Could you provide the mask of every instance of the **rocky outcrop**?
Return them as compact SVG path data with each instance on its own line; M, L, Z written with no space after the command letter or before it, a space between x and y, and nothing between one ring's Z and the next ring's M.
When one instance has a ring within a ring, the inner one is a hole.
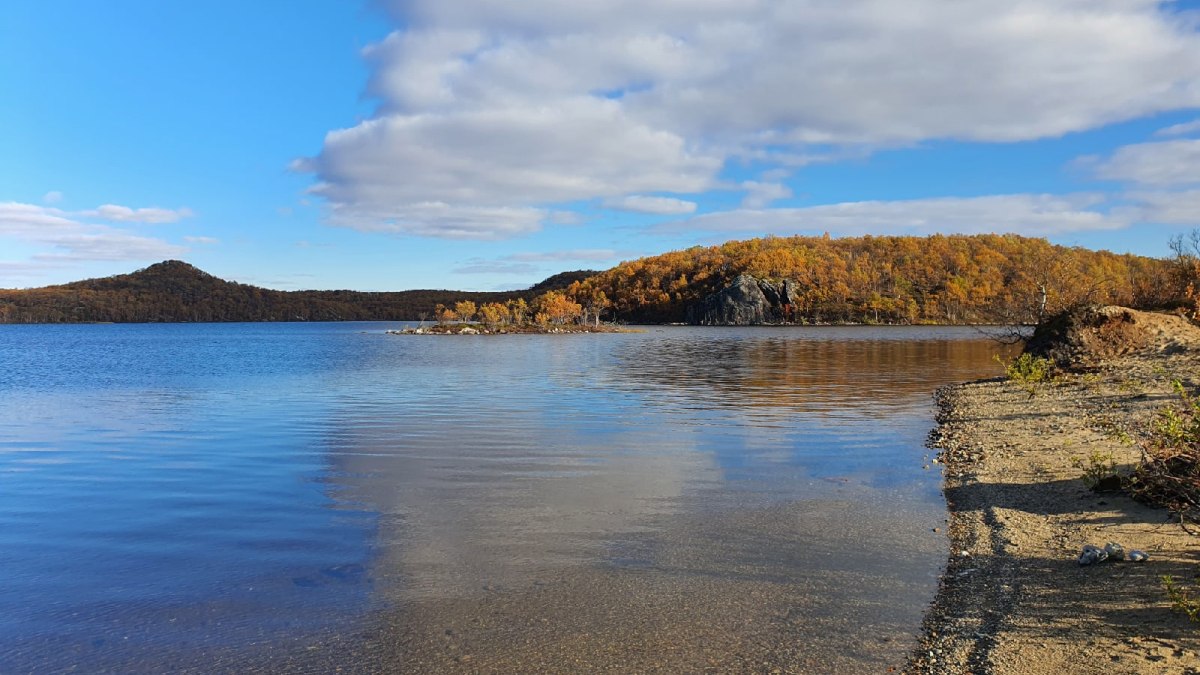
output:
M741 275L723 289L710 295L701 302L689 307L687 315L687 322L694 325L750 325L784 323L792 319L792 309L796 303L796 283L787 279L779 283L758 279L749 275Z

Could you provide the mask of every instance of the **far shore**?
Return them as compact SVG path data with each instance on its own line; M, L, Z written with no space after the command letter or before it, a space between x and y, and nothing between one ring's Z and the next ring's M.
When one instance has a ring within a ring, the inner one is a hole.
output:
M494 335L517 334L575 334L598 333L622 333L645 332L639 330L622 328L606 324L593 325L563 324L542 325L534 324L513 325L509 324L489 327L481 324L455 323L425 325L397 330L387 330L385 334L394 335Z

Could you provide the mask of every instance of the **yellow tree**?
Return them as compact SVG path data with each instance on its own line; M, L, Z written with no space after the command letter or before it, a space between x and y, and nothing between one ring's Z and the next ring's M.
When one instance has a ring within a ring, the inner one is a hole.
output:
M435 319L440 326L457 320L458 317L454 310L446 308L445 306L439 303L435 308Z
M455 303L455 311L461 320L465 322L470 322L475 316L477 309L475 303L468 300Z
M538 299L539 306L550 322L561 325L578 318L582 312L581 305L573 301L564 294L550 290Z
M481 321L491 330L495 330L498 325L509 320L509 309L500 303L487 303L479 308L479 313Z
M525 324L529 311L529 306L523 298L518 298L507 302L507 307L512 324L520 326Z

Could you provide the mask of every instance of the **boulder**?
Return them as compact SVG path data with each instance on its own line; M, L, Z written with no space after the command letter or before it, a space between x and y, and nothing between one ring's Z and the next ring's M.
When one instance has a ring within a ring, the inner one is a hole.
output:
M789 308L796 304L796 284L789 280L778 282L757 279L750 275L742 274L724 288L710 295L702 301L688 308L687 322L694 325L750 325L782 323L790 318Z

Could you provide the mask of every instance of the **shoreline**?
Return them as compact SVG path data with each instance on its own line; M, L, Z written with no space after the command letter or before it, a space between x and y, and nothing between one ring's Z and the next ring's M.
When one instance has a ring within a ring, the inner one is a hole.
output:
M1082 482L1082 471L1071 459L1108 452L1126 476L1141 456L1134 440L1160 407L1179 398L1171 391L1171 380L1178 377L1190 390L1200 386L1200 355L1181 353L1132 356L1104 363L1093 372L1068 374L1031 395L1017 383L994 379L942 387L936 394L938 426L930 434L929 448L940 451L934 465L942 467L949 518L950 556L915 649L903 671L912 675L939 674L1200 673L1200 629L1171 608L1160 578L1169 574L1193 589L1199 539L1188 534L1164 509L1148 507L1119 492L1093 492ZM1109 561L1081 568L1076 561L1083 544L1102 546L1111 541L1150 553L1150 560L1143 563Z

